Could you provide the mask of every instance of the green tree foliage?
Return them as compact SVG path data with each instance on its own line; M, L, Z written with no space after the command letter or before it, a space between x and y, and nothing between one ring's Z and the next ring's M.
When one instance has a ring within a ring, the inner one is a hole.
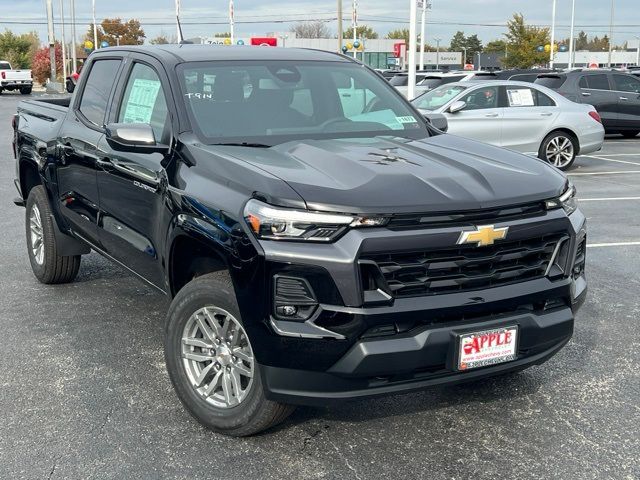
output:
M214 34L214 38L229 38L231 37L231 33L229 32L224 32L220 33L220 32Z
M485 45L483 49L483 53L494 54L504 54L506 50L506 45L507 45L506 41L500 39L496 39L489 42Z
M505 36L507 40L507 50L508 54L503 60L503 64L508 68L529 68L536 65L546 64L549 58L549 54L544 52L538 52L537 47L549 43L549 28L542 28L526 24L522 14L514 14L513 18L507 22L507 26L508 30Z
M122 18L105 18L97 28L98 46L104 41L108 42L111 47L117 45L117 36L119 36L119 41L120 45L142 45L144 42L145 34L138 20L132 19L123 23ZM87 32L85 36L85 40L93 41L93 25L90 24Z
M575 44L576 50L588 50L589 44L589 40L587 35L584 31L580 31L582 32L579 32L576 38L576 42Z
M465 36L464 32L458 31L453 37L451 41L449 50L455 52L462 52L466 47L467 53L467 59L473 59L477 53L482 51L482 43L476 35Z
M20 69L30 68L36 51L40 46L40 41L37 34L34 32L18 35L15 34L9 30L5 30L5 32L0 34L0 59L10 62L13 68Z
M365 25L359 25L356 30L357 38L362 39L375 39L379 38L378 33L374 31L372 27ZM353 39L353 27L349 27L343 34L343 38L348 39Z

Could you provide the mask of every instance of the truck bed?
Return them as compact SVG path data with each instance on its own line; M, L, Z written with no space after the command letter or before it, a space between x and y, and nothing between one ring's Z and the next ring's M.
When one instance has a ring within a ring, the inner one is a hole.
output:
M47 142L56 138L61 125L65 118L70 104L71 97L67 96L35 100L26 100L19 103L17 111L19 116L18 125L20 132L40 141ZM28 118L28 122L23 120Z

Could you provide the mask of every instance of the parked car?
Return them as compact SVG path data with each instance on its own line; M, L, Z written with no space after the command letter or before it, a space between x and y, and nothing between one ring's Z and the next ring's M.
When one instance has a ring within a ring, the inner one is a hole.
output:
M394 77L400 73L400 70L396 69L377 69L376 71L384 78L389 81Z
M389 81L390 84L396 88L401 87L406 87L409 81L409 77L408 72L404 71L403 72L399 72L394 75ZM428 75L433 74L435 71L416 71L416 82L418 83Z
M562 172L536 159L432 129L418 111L377 74L350 58L329 52L300 49L161 45L105 48L91 54L72 98L22 101L13 120L18 204L25 206L26 241L31 269L43 284L71 283L79 271L82 256L91 249L118 263L173 300L167 316L164 338L166 366L178 397L190 413L205 426L228 435L251 435L285 419L295 404L325 405L336 401L396 393L484 378L541 364L556 353L572 338L574 315L586 298L586 218L576 205L575 189ZM348 84L364 91L350 97L339 93ZM124 309L136 296L112 301Z
M447 117L448 132L528 154L534 154L563 170L570 168L578 154L585 154L600 150L604 140L604 130L597 112L592 106L580 105L570 101L553 91L541 86L523 82L500 81L481 82L461 82L442 86L414 100L413 104L422 112L442 113Z
M4 90L9 91L19 90L21 94L29 95L32 91L32 85L33 83L31 70L25 69L14 70L9 62L4 61L0 61L0 95Z
M441 85L462 81L481 80L488 80L497 78L493 72L483 71L456 71L452 72L437 72L426 75L416 84L414 98ZM396 89L406 97L408 97L408 87L406 86L396 86Z
M505 80L520 81L530 83L534 83L538 76L545 73L550 73L557 72L557 70L547 69L508 69L506 70L500 70L494 71L496 78L500 80Z
M631 74L613 70L595 70L578 69L567 72L540 75L535 83L555 90L563 96L577 103L593 105L601 116L606 133L618 133L629 138L637 136L640 131L640 78Z

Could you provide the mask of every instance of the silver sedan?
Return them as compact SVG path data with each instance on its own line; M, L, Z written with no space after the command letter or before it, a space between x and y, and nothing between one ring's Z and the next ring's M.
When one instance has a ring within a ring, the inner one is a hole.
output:
M601 150L604 139L604 129L597 111L590 105L574 103L546 87L522 82L493 80L485 82L459 82L441 86L413 100L413 104L423 113L442 113L448 120L448 133L470 138L494 145L536 156L549 162L562 170L570 168L578 154L586 154Z

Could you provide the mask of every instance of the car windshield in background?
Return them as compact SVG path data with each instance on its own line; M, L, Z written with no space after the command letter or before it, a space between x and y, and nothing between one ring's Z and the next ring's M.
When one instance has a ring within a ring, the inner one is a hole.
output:
M566 77L554 76L539 76L534 83L540 85L544 86L548 88L555 89L560 88L564 82Z
M417 108L423 110L435 110L445 105L454 98L455 98L468 87L457 85L443 85L428 92L412 101L413 105Z
M294 140L379 136L388 135L416 139L430 136L424 122L384 80L364 67L354 63L338 62L243 61L239 62L202 62L181 64L178 68L185 103L194 128L204 144L232 143L270 146Z
M11 68L9 63L7 62L0 62L0 70L10 70Z

